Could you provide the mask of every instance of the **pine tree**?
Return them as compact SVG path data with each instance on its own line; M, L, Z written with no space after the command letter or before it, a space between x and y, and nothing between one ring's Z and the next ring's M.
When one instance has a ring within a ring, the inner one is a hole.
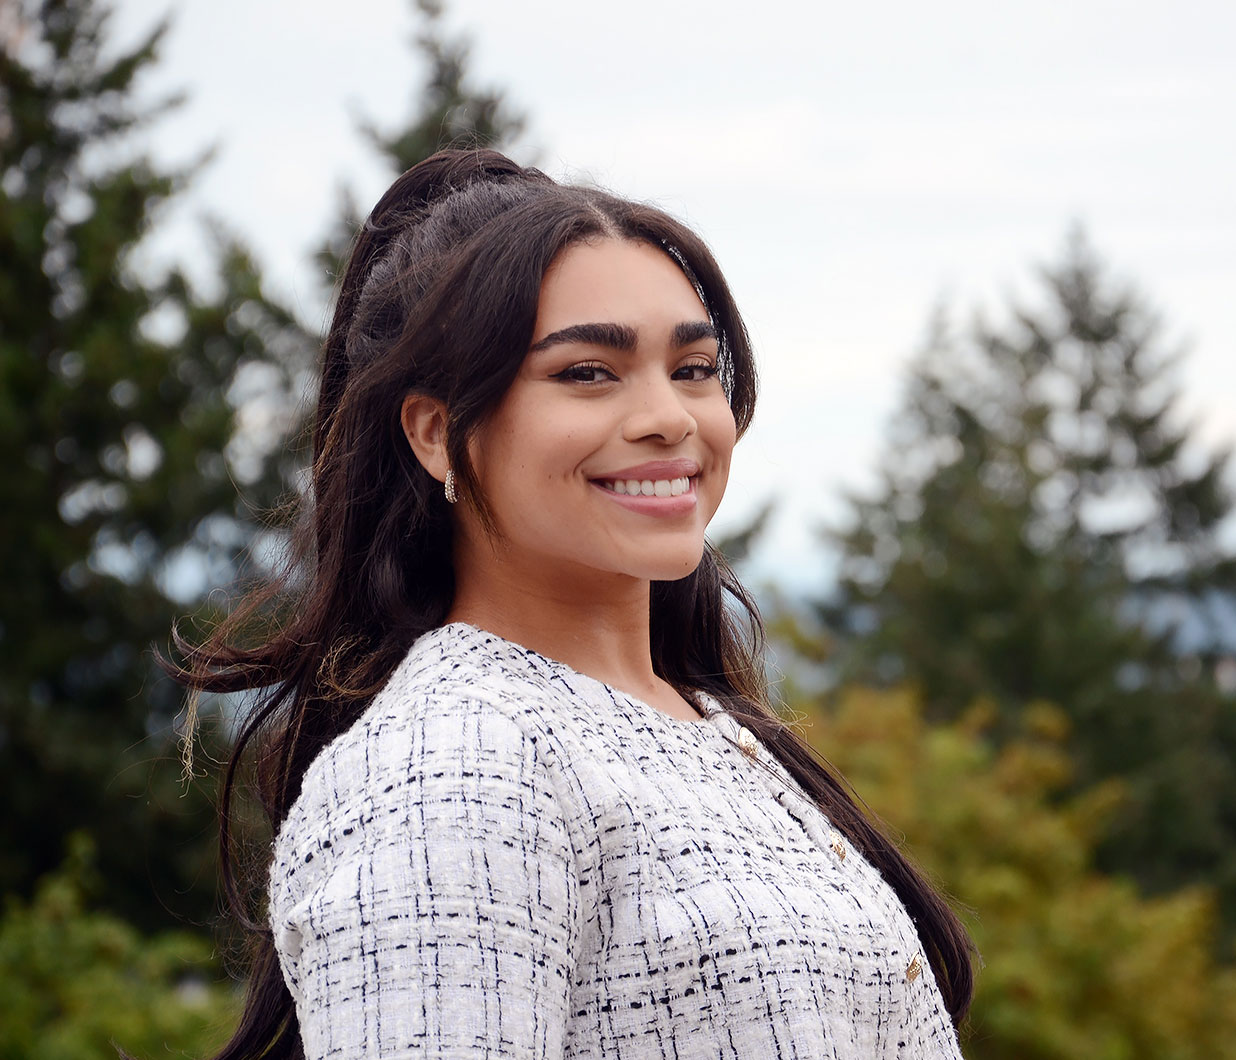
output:
M147 925L167 917L159 903L204 916L215 904L207 790L193 788L183 799L171 722L181 707L181 690L157 674L149 645L166 642L171 621L212 585L230 582L243 567L246 548L262 528L256 514L282 491L283 443L310 343L291 315L262 296L260 271L236 239L219 238L217 295L202 297L177 270L157 276L139 274L132 260L159 211L186 187L194 169L163 171L134 146L135 136L176 105L138 106L134 85L156 58L166 23L122 55L108 51L108 8L94 0L49 0L6 6L0 65L0 431L6 460L0 483L0 542L8 559L0 619L0 796L6 808L0 828L0 890L29 893L37 877L60 863L68 833L81 829L96 837L105 902ZM252 425L262 417L273 421L264 433Z
M1060 263L1042 270L1043 304L1014 307L1003 328L980 319L960 338L939 321L913 369L882 465L881 484L874 497L854 497L848 525L833 535L843 554L838 590L819 610L838 645L833 664L838 681L915 685L935 718L953 718L979 698L992 702L1009 733L1028 704L1040 699L1060 705L1070 719L1080 785L1122 776L1131 794L1104 847L1105 866L1130 870L1149 887L1165 888L1202 876L1222 885L1228 914L1236 922L1236 703L1214 679L1236 642L1236 633L1225 620L1236 597L1236 557L1224 546L1222 528L1233 512L1226 453L1204 454L1180 419L1173 375L1180 354L1166 347L1158 319L1135 294L1114 284L1079 234Z

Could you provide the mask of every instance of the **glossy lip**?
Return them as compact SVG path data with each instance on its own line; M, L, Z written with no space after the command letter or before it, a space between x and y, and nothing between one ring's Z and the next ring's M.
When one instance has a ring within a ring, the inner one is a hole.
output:
M693 512L697 506L696 481L695 477L688 477L688 490L681 495L664 497L619 494L601 484L604 480L592 480L591 485L610 500L632 511L643 514L664 517L685 515ZM667 477L686 477L681 475Z
M675 458L664 460L650 461L590 478L591 484L612 501L631 511L647 515L667 517L691 514L697 506L696 481L701 471L699 462L688 458ZM676 478L688 478L688 490L681 495L665 497L618 494L603 484L621 480L667 480Z
M647 462L601 475L593 475L589 478L594 482L612 482L618 480L667 480L677 478L693 478L701 472L700 464L694 460L681 458Z

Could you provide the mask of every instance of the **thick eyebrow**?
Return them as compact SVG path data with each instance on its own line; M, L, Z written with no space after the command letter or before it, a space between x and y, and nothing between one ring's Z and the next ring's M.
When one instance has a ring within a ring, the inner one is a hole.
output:
M672 341L675 346L680 348L703 339L718 339L718 334L714 325L708 321L692 321L680 323L675 326L672 335Z
M627 352L633 351L637 345L637 335L634 329L625 325L614 323L583 323L569 326L549 334L531 346L529 353L541 351L555 345L570 343L600 346Z
M588 323L572 325L549 334L531 346L528 353L535 353L555 345L572 343L602 346L629 353L637 347L638 337L635 329L623 324L607 323ZM671 342L677 349L703 339L717 337L716 327L709 321L691 321L677 324L671 333Z

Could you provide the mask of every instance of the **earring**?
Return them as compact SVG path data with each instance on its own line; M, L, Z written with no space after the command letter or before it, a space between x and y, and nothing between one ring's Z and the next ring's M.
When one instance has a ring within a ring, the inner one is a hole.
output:
M455 474L453 470L448 468L446 473L444 487L445 497L448 503L455 504L458 499L455 483Z

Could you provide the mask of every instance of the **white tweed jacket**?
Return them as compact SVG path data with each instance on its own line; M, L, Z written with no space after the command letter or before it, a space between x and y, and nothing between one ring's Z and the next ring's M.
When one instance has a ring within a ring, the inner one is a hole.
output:
M306 1058L637 1060L958 1058L958 1041L913 924L895 894L869 863L832 831L826 818L762 746L750 748L770 773L739 746L740 727L713 699L698 698L707 720L682 721L542 655L458 622L420 637L363 717L316 758L275 841L268 909L279 959L296 1007Z

